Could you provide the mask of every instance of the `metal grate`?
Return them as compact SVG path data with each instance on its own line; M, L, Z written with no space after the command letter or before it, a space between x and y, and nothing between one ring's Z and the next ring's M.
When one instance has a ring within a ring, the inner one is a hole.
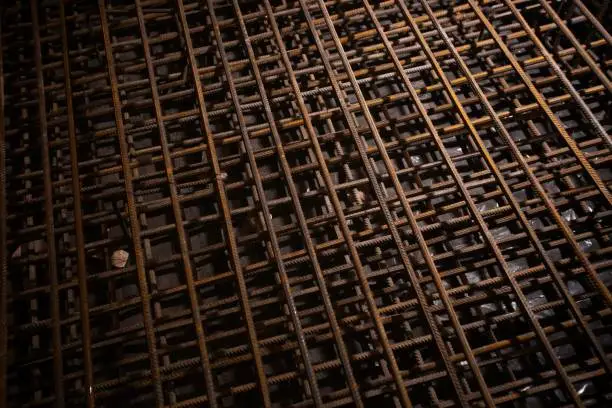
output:
M161 0L107 1L34 0L2 2L0 81L0 407L204 406L511 407L611 406L612 402L612 255L612 37L607 31L607 0L590 7L579 0L426 1L320 0Z

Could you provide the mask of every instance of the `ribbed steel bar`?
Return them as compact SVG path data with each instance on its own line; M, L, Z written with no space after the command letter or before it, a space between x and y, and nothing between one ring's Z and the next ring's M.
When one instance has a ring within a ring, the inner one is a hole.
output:
M252 65L252 69L257 81L261 100L264 107L274 140L276 150L283 169L284 176L287 181L291 199L293 203L302 236L305 241L309 258L312 263L313 273L316 277L318 287L322 296L329 322L335 338L336 347L338 348L343 367L355 406L362 407L363 403L359 395L358 386L353 373L346 348L341 337L340 331L323 275L317 257L315 247L311 239L303 209L299 201L299 194L291 173L291 169L287 159L279 133L275 125L271 107L266 95L266 90L262 80L261 75L238 2L234 0L233 4L240 26L242 34ZM315 391L315 404L322 403L312 366L303 335L299 332L302 328L293 300L289 300L292 295L289 282L283 267L281 271L281 278L287 281L285 285L288 298L289 307L294 307L291 311L301 350L308 373L310 382L315 383L313 387ZM278 29L270 13L270 6L266 4L266 9L273 31L277 34ZM264 210L264 218L270 213L267 204L261 203ZM275 241L277 241L276 235L273 231L273 227L269 225L271 237ZM277 242L273 242L273 246L277 256L280 256ZM254 154L250 151L250 160L255 163ZM249 146L250 142L246 134L245 146ZM261 191L261 178L258 186ZM259 191L260 196L264 193Z
M557 25L558 29L566 36L582 58L586 62L593 72L607 89L609 93L612 93L612 83L605 72L602 71L598 65L584 48L576 37L562 20L558 14L546 0L538 1L549 16L550 16Z
M428 2L343 0L285 1L112 0L95 2L6 3L0 24L3 111L4 177L4 301L6 406L162 406L167 407L228 406L605 406L610 405L612 248L610 94L603 80L612 66L606 22L592 2L546 2L535 0ZM53 255L57 280L49 273Z
M142 7L140 1L136 0L135 3L140 32L152 97L155 109L155 117L160 138L165 171L170 192L173 212L179 243L181 256L194 324L196 333L202 368L204 375L208 400L212 408L217 406L208 350L199 307L199 302L194 283L194 275L192 267L192 261L189 255L189 249L184 227L174 174L172 161L168 144L167 137L155 74Z
M273 28L277 44L280 49L284 67L290 79L291 85L305 123L308 135L310 139L314 149L317 161L321 169L325 185L328 191L341 228L344 239L350 251L352 260L356 269L356 272L369 306L369 310L373 318L378 333L384 333L379 324L380 319L369 287L363 272L363 267L359 258L356 252L352 237L347 224L345 216L335 190L318 141L307 111L304 100L291 65L288 54L273 16L269 2L265 0L266 9ZM387 347L383 342L383 347L392 367L394 379L397 382L397 373L392 354L388 351ZM401 399L407 399L407 396L402 395Z
M496 127L512 151L513 156L517 159L527 177L547 208L552 214L555 221L572 247L598 289L609 306L611 297L608 289L599 278L581 249L572 232L551 200L547 195L545 190L531 171L519 149L499 118L489 101L449 39L441 29L440 33L453 54L463 73L469 78L470 84L495 122ZM610 372L612 367L601 346L584 320L577 305L569 293L567 287L562 280L559 272L545 252L543 247L525 215L521 212L520 207L491 157L483 141L470 123L467 115L460 102L457 107L461 111L467 126L472 127L471 132L496 176L498 182L502 187L507 199L511 204L533 244L537 248L538 252L570 307L578 322L586 333L607 371ZM429 13L430 17L435 21L434 13ZM453 92L451 87L447 86L449 93ZM510 8L514 7L511 3L506 2ZM443 75L441 69L439 75Z
M555 61L552 56L547 50L542 43L535 35L525 20L516 7L512 2L506 2L506 4L510 9L521 25L525 30L540 52L544 57L556 75L561 81L563 85L569 92L591 124L593 125L599 135L607 142L609 146L612 146L612 138L608 135L606 131L574 87L563 71Z
M476 140L485 158L503 189L506 196L535 246L563 292L567 301L572 305L573 310L585 329L589 332L593 345L603 357L602 363L609 365L601 347L581 318L580 314L575 304L569 295L565 286L562 282L556 269L547 256L537 237L513 196L487 150L484 143L472 125L463 107L452 89L449 82L445 80L446 89L453 98L464 121L471 131L472 135ZM535 179L506 130L471 74L450 40L440 26L428 5L423 3L425 9L432 20L437 27L441 36L465 75L469 78L470 83L485 105L489 113L494 119L497 129L502 133L512 149L513 153L521 164L525 172L531 180ZM558 212L546 195L540 184L536 182L535 187L548 207L553 212L558 223L567 233L571 234ZM443 79L445 74L435 60L431 60L439 74ZM568 241L573 243L577 248L577 244L573 237L568 237ZM609 295L609 291L604 286L603 291ZM583 255L578 247L577 256ZM574 401L578 404L577 395ZM404 7L405 13L409 12ZM425 48L427 46L422 39Z
M608 44L612 46L612 35L608 32L597 18L593 14L584 4L581 0L573 0L572 2L597 30L600 35L606 40Z
M273 217L267 204L266 195L249 136L246 130L246 122L240 107L239 97L232 76L232 72L228 63L229 59L226 53L225 45L222 39L212 1L207 2L216 43L220 54L239 125L243 139L244 148L247 154L251 173L255 184L254 193L258 199L263 215L265 228L268 232L270 246L272 247L272 256L276 264L291 319L300 349L301 358L306 371L309 387L313 395L315 406L322 406L323 402L309 356L309 352L304 337L301 323L297 314L297 309L293 300L284 263L280 260L281 252L276 234L272 223ZM274 126L272 132L276 146L280 146L281 142ZM285 174L288 166L285 162L282 151L278 153ZM244 40L251 59L253 54L248 38ZM257 66L253 66L254 75L258 79L259 73ZM269 406L268 397L264 395L264 405ZM258 80L259 87L261 96L261 81ZM266 113L269 118L271 113L266 108ZM291 179L286 177L287 183L292 183ZM241 24L243 36L245 30ZM260 381L266 381L265 377Z
M41 321L41 322L35 325L22 326L20 329L23 330L30 330L35 327L40 327L50 323L50 322ZM461 221L465 222L465 220L459 220L457 221ZM507 211L503 211L502 214L506 212ZM443 254L447 256L450 254ZM427 282L427 280L422 281L425 282ZM298 282L297 280L294 282ZM203 284L203 283L204 282L200 283ZM170 295L170 293L167 294ZM76 345L79 343L75 344Z
M249 303L247 289L236 245L231 216L229 210L227 197L225 193L224 176L220 169L211 129L207 114L202 86L197 71L197 65L182 0L177 0L180 22L183 32L184 40L188 51L189 63L196 92L202 129L207 138L207 146L216 182L215 187L218 194L219 204L223 212L224 227L231 257L233 271L239 287L239 297L246 322L250 345L257 372L257 380L261 396L261 401L264 406L270 406L270 399L267 380L264 370L256 332Z
M536 190L541 196L569 242L573 248L577 256L589 272L596 286L606 301L608 305L612 305L612 296L609 290L598 277L594 270L590 266L587 259L573 235L571 230L564 221L560 213L549 198L546 195L544 188L537 181L532 173L528 170L528 166L524 163L523 167L527 175L533 183ZM553 61L549 61L554 70L562 79L562 81L568 88L579 106L588 109L584 101L574 92L571 92L572 85L557 65ZM484 99L487 109L494 118L499 131L510 144L513 142L507 131L503 126L493 109L481 90L477 91ZM605 132L590 110L587 116L597 131L611 147L609 134L600 132ZM522 25L525 26L525 22L520 15L514 14L518 12L512 3L505 2ZM524 161L518 148L514 146L511 146L514 153L520 162ZM536 37L532 37L535 43L540 44L538 47L543 53L545 52ZM476 82L472 80L473 85L476 89L478 86ZM577 308L573 304L572 309L577 313ZM558 272L553 272L554 276L558 276ZM604 352L598 349L599 354ZM466 71L468 67L463 67Z
M525 72L512 54L490 22L474 2L468 1L471 7L489 32L523 82L528 88L540 107L545 113L560 135L565 141L569 147L598 187L603 195L606 199L609 205L612 205L612 196L597 173L586 159L581 151L575 147L575 142L559 122L542 96L537 90Z
M399 195L402 206L410 221L412 230L419 242L420 248L427 262L443 302L449 311L449 315L460 339L471 366L479 381L483 395L489 405L493 405L492 399L488 394L484 385L484 381L469 347L465 335L460 327L457 317L453 309L449 307L450 303L447 293L439 277L439 273L432 258L428 251L427 245L419 229L412 211L405 198L401 193L403 190L387 154L372 117L366 106L365 100L357 83L341 44L336 40L336 46L342 57L344 66L348 73L371 130L375 136L375 141L385 162L385 166L393 181L394 187ZM423 294L417 287L416 278L406 257L404 263L415 288L419 301L422 305L432 333L437 343L441 344L441 338L433 318L425 306L426 301ZM463 393L454 369L449 365L444 346L439 344L441 354L461 401L464 401ZM380 26L369 4L365 3L366 9L374 21L386 47L390 49L390 45ZM324 4L319 2L326 20L330 17ZM394 61L400 68L401 74L406 75L399 62L396 55ZM377 198L383 208L380 194L377 191ZM416 94L411 87L413 99L417 99ZM387 218L389 228L393 231L392 225ZM336 33L332 31L332 37L336 38ZM333 30L332 26L328 24L328 29ZM403 248L399 248L400 252L404 252ZM371 183L375 184L371 176Z
M7 227L7 218L8 214L6 196L7 198L6 181L6 151L5 118L4 56L2 36L4 26L2 13L0 11L0 407L4 408L8 406L8 398L6 378L7 374L7 365L8 356L7 352L8 336L8 324L7 320L8 310L8 255L7 240L8 236Z
M453 177L459 185L463 195L466 199L474 216L476 217L482 229L484 236L488 238L489 243L493 248L498 260L502 265L504 271L509 270L500 252L485 225L482 218L475 208L475 204L468 195L465 187L458 173L452 164L448 164L453 173ZM426 122L435 139L439 139L432 122L427 116L425 109L414 91L412 85L403 71L397 57L390 48L388 39L385 44L394 58L394 62L404 82L409 88L421 114ZM544 343L551 358L556 361L555 365L560 372L564 375L564 380L568 383L571 390L572 396L576 392L571 388L571 384L560 364L552 352L552 347L548 344L537 322L533 324L540 338ZM476 373L481 389L486 390L486 385L478 369L474 357L469 359L471 367ZM526 298L517 291L517 294L525 311L529 314L531 313L527 305ZM425 2L422 6L427 10L428 14L436 26L439 28L439 23L434 18L430 8ZM441 141L437 141L438 148L442 150L446 162L451 163L450 157L444 150L444 146ZM400 6L407 18L412 19L404 4L400 0ZM488 405L493 405L490 395L484 393L484 397ZM463 343L465 348L469 351L467 340L463 336ZM419 31L415 32L423 46L424 43ZM456 318L453 313L449 313L456 325ZM516 285L512 278L508 275L510 280L514 288ZM411 21L411 28L415 29L416 25ZM456 95L451 93L452 98L457 101ZM530 314L530 318L534 323L535 319ZM366 109L366 117L371 116ZM438 271L433 270L433 274L436 275ZM577 396L573 399L578 402ZM360 96L360 90L356 93Z
M74 112L72 92L70 62L68 51L68 34L65 19L65 9L63 1L59 0L60 17L62 21L61 32L64 73L66 108L66 112L68 119L68 136L70 140L70 156L75 234L76 238L77 260L81 329L83 356L83 363L85 371L85 380L84 384L87 397L87 407L91 408L95 406L94 395L92 391L93 383L93 367L91 349L91 331L88 300L87 268L86 261L81 192L81 186L78 165L79 161L78 146L74 118Z
M127 142L121 109L114 59L110 45L111 41L106 11L106 5L104 0L98 0L99 14L109 80L111 87L115 126L117 130L118 143L120 147L128 215L130 229L138 277L138 285L144 323L150 368L150 375L153 383L155 394L155 401L157 406L163 406L164 399L162 386L161 382L156 338L151 310L150 295L145 268L145 263L140 235L140 229L134 196L134 190L132 178L132 170L129 165L129 148Z
M51 333L53 348L53 374L55 397L55 406L61 408L65 406L63 378L63 365L61 345L59 291L58 284L59 280L58 263L56 254L55 227L55 218L53 210L53 191L51 183L52 179L48 135L45 94L44 89L44 79L42 69L42 56L38 16L38 4L37 0L31 0L30 5L32 16L32 33L34 40L34 57L36 68L36 75L38 95L38 110L40 139L44 184L45 235L48 254L47 267L50 282L51 312L52 326Z
M482 46L490 41L486 40L488 41L479 42L477 45L478 47ZM465 52L469 50L469 47L462 46L464 47L460 47L462 52ZM538 59L539 58L536 58L531 61L526 61L526 63L537 63ZM548 25L549 28L541 28L541 30L546 31L547 29L549 30L552 28L554 28L554 24L553 26ZM448 51L442 51L442 53L436 53L437 56L441 56L444 53L448 53ZM498 70L502 70L504 69L503 67L499 67ZM574 48L567 51L571 51L575 52ZM108 132L104 132L103 134L108 134ZM563 51L561 54L565 54ZM509 38L512 37L514 36L509 36ZM593 46L594 46L594 44L590 44ZM216 113L220 113L222 112L218 112ZM102 136L102 134L101 135L99 136Z
M411 209L404 199L403 204L411 222L411 228L413 233L417 237L421 251L428 265L443 303L449 312L450 319L460 341L470 367L476 377L481 394L487 406L493 406L494 402L479 368L465 333L461 327L456 311L452 307L449 297L440 277L439 272L432 257L429 253L426 242L422 234ZM363 0L367 12L374 23L378 32L400 75L411 91L412 97L416 100L418 98L401 64L371 6L367 0ZM402 189L400 185L397 189L401 193ZM421 106L419 111L424 112Z
M367 156L363 141L357 133L355 120L348 110L340 94L340 89L330 65L326 63L326 70L346 119L355 143L359 151L362 163L366 170L371 187L374 191L393 239L397 246L404 266L409 277L432 334L435 340L449 375L452 380L461 402L466 401L462 397L462 393L458 378L454 368L448 362L448 358L438 329L426 302L425 296L418 284L418 280L407 256L401 239L392 219L391 214L384 200L381 189L376 180L373 168ZM318 2L336 47L340 55L345 70L350 80L366 118L370 129L375 136L376 144L385 163L385 168L392 179L396 190L402 192L401 187L380 138L377 134L378 131L366 106L365 100L360 90L341 43L331 21L329 14L323 2ZM308 11L305 7L304 12L317 45L318 51L322 55L326 52L323 47ZM403 405L411 406L411 402L400 380L397 385ZM407 214L414 226L414 217L402 194L400 199ZM397 382L400 375L393 357L391 363L393 375ZM424 243L422 237L418 236L420 243ZM431 268L433 263L427 254ZM325 56L321 57L325 61Z

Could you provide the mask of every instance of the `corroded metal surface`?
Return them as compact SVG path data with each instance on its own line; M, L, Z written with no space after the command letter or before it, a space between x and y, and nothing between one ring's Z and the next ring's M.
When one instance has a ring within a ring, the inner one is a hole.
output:
M3 2L0 34L0 407L374 406L435 407L513 406L517 407L608 406L612 403L612 294L612 136L612 37L609 32L608 2L525 0L478 1L338 0L256 1L230 0L36 1Z

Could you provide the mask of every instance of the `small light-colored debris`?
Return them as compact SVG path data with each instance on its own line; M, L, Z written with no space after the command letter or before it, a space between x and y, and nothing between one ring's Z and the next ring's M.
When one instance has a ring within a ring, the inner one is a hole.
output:
M586 383L577 391L578 395L581 395L590 388L591 384L590 383Z
M410 157L410 160L413 166L418 166L422 164L423 162L422 158L421 157L417 155L414 155Z
M356 188L354 193L355 195L355 201L358 203L356 204L362 205L365 200L366 197L364 192L360 190L357 189Z
M580 248L584 251L590 250L590 249L593 245L593 240L589 239L585 239L585 240L579 242L579 244Z
M226 172L222 172L217 175L216 176L217 179L225 181L228 177L228 174Z
M577 219L577 215L575 211L571 208L567 210L562 212L562 215L563 217L567 222L574 221Z
M127 251L123 250L118 250L114 251L111 257L111 261L112 265L116 268L124 268L127 264L129 258L129 254Z

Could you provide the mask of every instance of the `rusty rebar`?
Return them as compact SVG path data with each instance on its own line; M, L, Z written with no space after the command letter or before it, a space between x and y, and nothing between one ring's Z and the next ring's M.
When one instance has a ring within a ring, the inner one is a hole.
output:
M0 407L151 405L161 407L220 406L606 406L610 404L612 288L612 155L610 103L611 38L599 7L577 0L558 3L545 0L464 1L266 0L262 2L169 0L31 2L3 3L0 30Z

